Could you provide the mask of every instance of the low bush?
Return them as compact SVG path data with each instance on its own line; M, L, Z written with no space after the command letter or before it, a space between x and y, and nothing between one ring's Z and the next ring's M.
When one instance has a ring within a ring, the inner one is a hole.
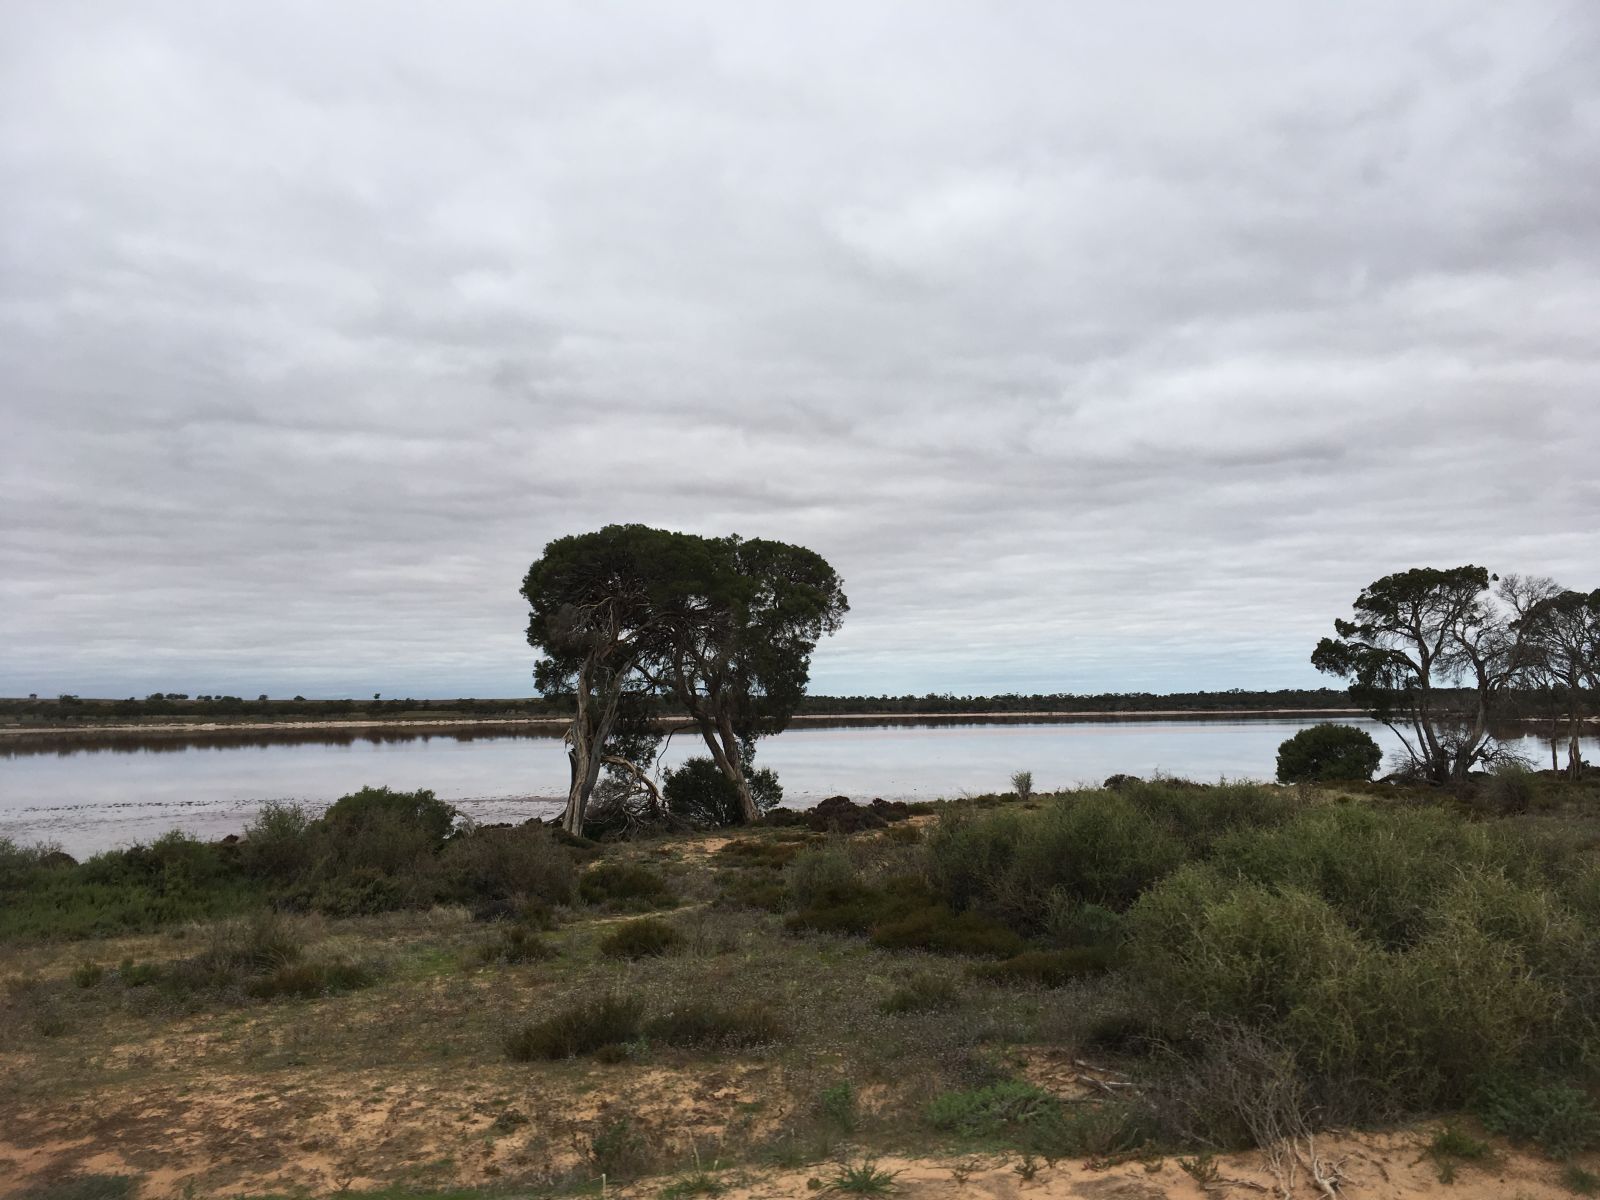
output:
M645 865L617 860L604 860L589 868L579 879L578 892L584 903L614 911L645 911L676 906L678 897L666 879L658 872Z
M632 959L660 956L681 948L685 943L685 937L673 925L656 918L642 918L620 924L599 941L599 952L606 957Z
M779 873L766 870L737 871L731 878L725 876L719 879L718 903L725 907L747 907L769 912L781 912L787 906L788 892Z
M1104 973L1117 963L1117 952L1105 947L1094 946L1057 950L1038 950L1026 951L997 962L978 964L967 969L970 976L983 982L1004 986L1034 986L1057 988L1079 979Z
M71 973L71 979L74 985L82 990L92 988L99 984L104 976L104 968L92 961L83 961Z
M631 1118L625 1116L609 1119L591 1138L590 1157L595 1170L606 1181L631 1179L649 1172L655 1164L651 1141L645 1132L636 1127Z
M377 979L377 973L370 965L338 959L325 962L294 962L281 965L245 983L246 994L258 999L300 998L307 999L343 993L370 986Z
M677 1047L733 1049L769 1045L783 1040L786 1034L781 1023L769 1009L759 1004L728 1007L696 1002L683 1002L644 1023L644 1035L650 1040Z
M1333 723L1319 723L1302 729L1280 744L1277 752L1276 773L1279 782L1368 781L1382 761L1382 750L1368 733L1355 727Z
M477 947L474 956L479 963L517 964L547 960L556 956L557 952L541 935L539 930L528 925L518 923L503 926L488 940Z
M974 911L956 913L944 904L933 904L917 908L903 915L874 924L870 937L874 944L887 949L920 949L942 954L1001 957L1015 956L1023 951L1026 943L1019 935L999 922Z
M1482 1084L1473 1101L1473 1109L1487 1129L1518 1142L1532 1142L1556 1159L1566 1159L1600 1145L1600 1113L1590 1095L1575 1086L1524 1075L1503 1074Z
M883 1012L889 1015L899 1016L946 1010L959 1006L962 999L959 989L954 982L944 977L919 973L897 988L879 1006Z
M663 797L669 813L693 824L709 827L721 827L743 824L744 817L734 785L711 758L696 755L665 774ZM775 773L769 768L756 769L747 757L744 763L744 774L759 813L765 814L781 802L782 790Z
M792 841L763 840L752 838L738 838L725 843L717 852L718 859L741 865L771 867L782 867L794 859L801 851L802 844Z
M846 1079L822 1089L817 1098L817 1114L826 1125L839 1132L850 1133L855 1130L858 1116L856 1088Z
M1130 1152L1151 1141L1154 1135L1153 1117L1146 1109L1131 1103L1110 1102L1067 1106L1035 1085L1017 1081L1004 1081L977 1090L949 1093L936 1098L925 1110L925 1119L934 1128L973 1142L1000 1144L1049 1157L1098 1157Z
M315 819L307 809L297 804L269 800L263 804L245 830L239 848L241 866L249 874L265 880L288 882L300 878L314 865L317 854Z
M547 906L571 902L576 888L576 870L570 850L558 844L544 825L531 824L515 827L500 826L469 829L448 840L440 856L441 898L466 904L479 919L522 914L531 905Z
M542 1020L517 1027L505 1035L503 1047L507 1056L514 1061L556 1060L594 1053L608 1047L618 1047L639 1039L643 1026L643 1002L636 998L607 994L592 1000L580 1000Z

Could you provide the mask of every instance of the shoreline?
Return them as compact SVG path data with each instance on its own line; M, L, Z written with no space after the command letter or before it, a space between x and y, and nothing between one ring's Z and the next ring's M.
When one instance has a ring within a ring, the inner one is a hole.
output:
M33 726L16 725L0 726L0 736L82 735L100 733L207 733L326 730L332 732L380 729L403 731L472 727L488 729L562 729L570 719L564 716L547 717L383 719L344 718L324 720L245 721L235 722L212 721L141 723L99 723L75 725ZM1283 709L1173 709L1138 711L1114 710L1076 712L1028 711L1008 712L872 713L800 714L791 719L791 726L853 725L867 723L898 724L953 722L1016 722L1069 723L1074 721L1203 719L1208 718L1363 716L1362 710L1350 708L1287 708Z

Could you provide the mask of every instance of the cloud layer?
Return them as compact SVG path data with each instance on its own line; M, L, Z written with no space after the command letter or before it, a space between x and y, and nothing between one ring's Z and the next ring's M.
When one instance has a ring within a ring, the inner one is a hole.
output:
M618 520L797 540L824 553L844 574L854 612L815 664L820 691L1154 690L1312 683L1309 647L1369 579L1401 567L1471 561L1600 586L1593 430L1600 394L1600 10L1587 3L1160 4L1110 10L1069 5L424 4L126 5L40 1L0 9L0 363L4 363L0 692L492 695L530 690L518 581L548 539Z

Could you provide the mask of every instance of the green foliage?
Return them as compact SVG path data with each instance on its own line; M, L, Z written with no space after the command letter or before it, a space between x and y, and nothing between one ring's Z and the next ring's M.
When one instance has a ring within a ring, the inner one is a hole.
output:
M1561 1178L1562 1186L1574 1194L1587 1197L1600 1196L1600 1175L1583 1167L1577 1163L1567 1163L1563 1169Z
M1382 752L1370 735L1363 730L1342 724L1320 723L1302 729L1279 745L1277 756L1276 778L1283 783L1349 780L1369 780L1382 761Z
M868 1160L858 1164L841 1166L828 1183L828 1190L852 1194L883 1194L894 1190L899 1172L879 1169L874 1161Z
M754 1003L732 1007L696 1002L681 1002L669 1010L650 1019L644 1026L644 1034L649 1040L672 1046L711 1049L737 1049L769 1045L784 1040L785 1031L781 1022L765 1005Z
M666 773L662 795L671 814L694 824L709 827L722 827L741 824L744 819L736 787L710 757L695 756ZM746 763L745 776L760 814L769 811L781 801L782 789L775 774L770 768L758 769Z
M74 985L82 990L92 988L100 983L104 976L104 969L97 963L86 960L74 968L71 974L71 979Z
M302 805L269 800L262 805L246 828L239 847L241 865L246 873L258 878L287 883L304 875L313 864L317 850L313 832L314 818Z
M1435 1131L1426 1148L1427 1155L1434 1161L1441 1182L1449 1183L1454 1181L1456 1164L1462 1162L1482 1163L1492 1158L1492 1147L1486 1142L1473 1136L1456 1125L1446 1124Z
M477 917L520 915L530 907L570 903L576 890L577 875L571 852L556 842L550 831L542 825L530 824L517 827L476 828L456 835L445 844L439 858L438 898L467 903Z
M1566 1159L1600 1145L1600 1113L1589 1094L1575 1087L1522 1074L1501 1073L1483 1084L1473 1099L1473 1109L1488 1129L1519 1142L1532 1142L1557 1159Z
M944 904L926 904L898 916L889 916L888 910L872 927L871 938L874 944L887 949L921 949L942 954L1005 957L1016 955L1024 949L1025 943L1019 935L996 920L972 911L957 913Z
M977 964L967 969L970 976L983 982L1006 986L1036 986L1058 988L1076 980L1104 973L1117 963L1117 952L1104 946L1084 946L1060 950L1030 950L997 962Z
M607 994L590 1001L578 1001L540 1021L529 1023L513 1029L506 1034L503 1045L507 1058L523 1062L569 1058L636 1041L642 1034L644 1005L638 998Z
M913 976L888 996L880 1006L884 1014L898 1016L948 1010L959 1006L962 1000L960 991L954 982L945 977L920 973Z
M605 860L589 868L579 879L578 892L584 903L617 911L644 911L675 906L679 899L668 882L660 873L645 865L618 860Z
M475 956L480 963L516 964L543 961L555 957L558 952L541 935L539 931L526 924L518 923L503 926L492 937L477 948Z
M823 1089L818 1098L818 1111L824 1122L840 1132L849 1133L855 1131L857 1120L857 1093L850 1080L842 1080Z
M959 812L942 819L928 842L929 876L935 892L959 910L980 906L1003 915L1018 928L1037 930L1045 925L1052 899L1085 902L1120 911L1182 861L1184 850L1177 837L1125 794L1093 791L1058 800L1030 813L1005 810L973 814Z
M133 1176L101 1174L74 1175L48 1183L36 1184L15 1194L16 1200L133 1200L139 1181Z
M727 1190L727 1186L716 1176L704 1171L699 1171L673 1182L661 1191L659 1200L685 1200L689 1197L702 1196L717 1196Z
M1019 1081L1004 1081L975 1090L947 1093L934 1099L924 1113L929 1126L966 1140L1008 1146L1051 1157L1099 1156L1129 1152L1148 1142L1153 1135L1150 1114L1130 1104L1113 1102L1066 1107L1056 1098L1034 1085Z
M622 923L600 940L599 951L604 957L631 959L660 956L681 948L685 943L685 938L673 925L657 918L641 918Z
M649 1172L652 1164L651 1142L645 1131L636 1127L628 1116L608 1120L594 1135L591 1142L590 1156L594 1168L606 1180L630 1179Z

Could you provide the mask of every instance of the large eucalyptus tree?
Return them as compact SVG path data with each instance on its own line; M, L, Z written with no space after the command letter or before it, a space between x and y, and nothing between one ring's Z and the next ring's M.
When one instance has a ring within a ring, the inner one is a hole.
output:
M638 717L657 699L691 719L718 768L738 793L740 811L747 822L760 814L748 780L756 738L786 728L808 685L810 657L821 637L836 631L848 607L838 575L820 555L803 547L763 539L711 538L626 524L553 541L527 574L522 590L532 609L527 639L543 655L534 675L546 696L571 697L575 710L566 735L572 776L563 826L579 832L602 765L639 775L644 737Z

